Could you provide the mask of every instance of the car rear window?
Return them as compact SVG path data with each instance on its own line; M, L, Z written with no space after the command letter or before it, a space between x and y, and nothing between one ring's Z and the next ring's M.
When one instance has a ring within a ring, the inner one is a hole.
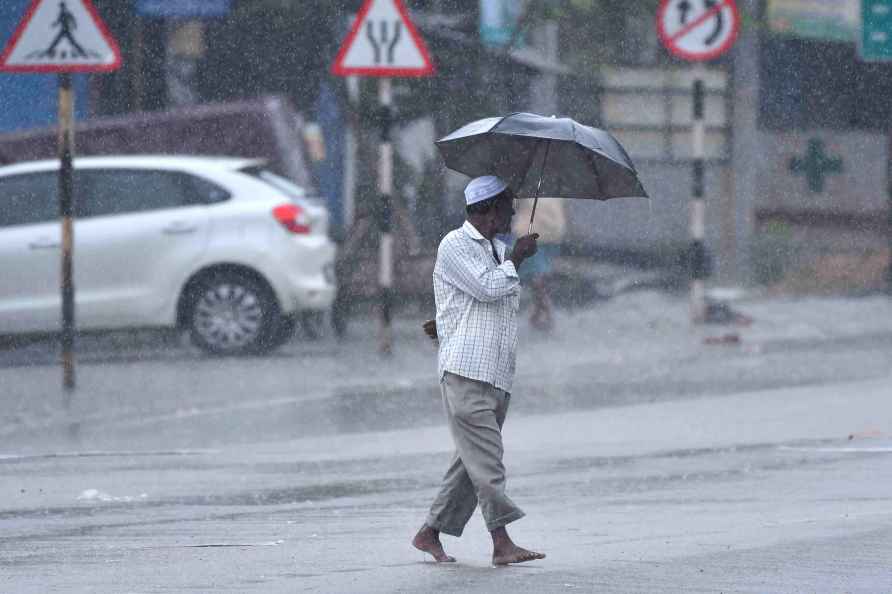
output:
M59 219L58 188L58 175L53 172L41 173L25 174L8 177L0 178L0 227L34 224Z
M206 204L212 204L227 201L231 196L228 191L214 183L206 179L192 175L186 175L188 183L198 202Z
M316 201L308 197L305 189L288 179L275 173L268 169L261 167L254 166L244 168L239 171L260 180L274 187L292 199Z

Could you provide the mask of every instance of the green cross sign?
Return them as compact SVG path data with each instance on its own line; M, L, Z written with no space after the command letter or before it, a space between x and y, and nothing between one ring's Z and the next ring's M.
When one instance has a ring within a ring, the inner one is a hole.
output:
M824 142L814 138L809 140L805 158L793 157L789 162L789 170L795 174L804 174L811 192L816 193L824 193L825 176L829 174L840 174L843 170L843 162L841 158L830 158L824 152Z
M859 43L859 53L863 61L892 61L892 0L861 0L861 19L862 25Z

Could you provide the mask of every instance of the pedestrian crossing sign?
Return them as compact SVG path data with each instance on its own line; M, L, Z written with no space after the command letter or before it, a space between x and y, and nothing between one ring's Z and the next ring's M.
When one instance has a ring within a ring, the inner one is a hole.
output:
M89 0L33 0L25 15L0 56L0 70L11 72L61 73L66 72L105 72L115 70L121 66L121 55L117 44Z
M332 69L333 74L341 76L416 77L429 76L434 73L434 68L423 40L409 17L408 11L400 0L366 0L359 12L349 33L339 51Z

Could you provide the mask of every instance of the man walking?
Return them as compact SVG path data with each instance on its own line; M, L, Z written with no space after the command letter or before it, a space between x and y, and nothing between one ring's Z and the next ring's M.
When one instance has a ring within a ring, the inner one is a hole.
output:
M467 219L462 227L448 233L439 246L433 277L437 313L435 323L425 324L426 333L439 340L438 370L445 409L456 450L425 523L413 539L416 548L430 554L439 562L453 562L454 558L446 554L439 538L440 532L459 537L478 504L493 539L493 565L504 565L545 558L544 554L527 550L514 544L505 527L525 514L505 494L505 475L501 429L507 412L515 369L520 282L516 273L521 262L535 253L537 234L520 237L507 255L505 244L493 238L499 233L510 233L514 193L495 175L474 178L465 189Z

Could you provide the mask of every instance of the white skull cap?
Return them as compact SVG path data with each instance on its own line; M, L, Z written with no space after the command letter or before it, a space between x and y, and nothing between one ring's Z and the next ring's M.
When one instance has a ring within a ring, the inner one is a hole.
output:
M489 175L473 178L465 188L464 193L467 205L471 205L493 197L501 193L508 187L506 183L497 176Z

